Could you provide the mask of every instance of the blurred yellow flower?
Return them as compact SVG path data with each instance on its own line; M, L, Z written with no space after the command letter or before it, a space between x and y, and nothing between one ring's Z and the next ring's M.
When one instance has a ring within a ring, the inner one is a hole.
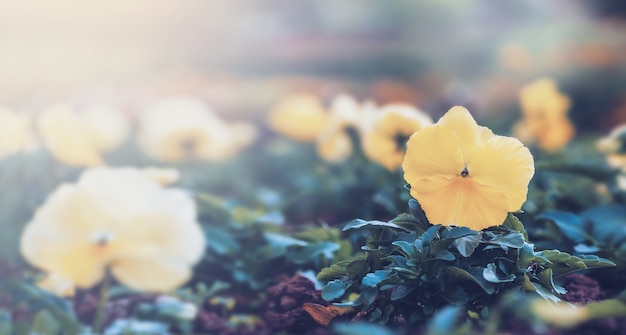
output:
M596 143L597 149L601 152L607 155L607 161L609 165L615 168L620 169L626 172L626 124L622 124L614 128L609 135L600 139Z
M157 102L149 107L140 117L140 128L137 137L139 145L148 156L158 161L173 162L181 162L195 159L211 161L224 161L231 158L243 148L251 143L256 136L256 128L250 124L240 123L227 123L214 114L212 110L201 101L189 98L173 98Z
M14 112L6 108L0 107L0 158L2 158L16 153L22 151L27 151L32 145L34 140L33 133L31 130L31 119L26 115L22 115Z
M575 134L575 130L571 122L567 116L567 113L571 105L570 99L559 91L556 84L552 79L544 78L536 81L522 88L519 95L523 119L514 127L514 134L527 143L536 140L538 144L542 149L550 151L558 150L564 147L572 139Z
M118 110L110 107L96 107L88 109L80 113L76 113L71 107L63 105L56 105L45 109L39 117L37 124L38 132L45 145L55 158L65 164L76 166L93 166L103 164L102 153L108 152L116 148L126 139L130 127L128 119Z
M196 220L196 209L193 200L182 190L164 189L142 171L134 168L114 168L99 167L86 170L76 184L65 184L56 189L36 212L32 221L27 224L21 238L21 252L27 261L48 273L53 273L67 279L82 288L91 287L100 281L108 269L119 282L133 289L149 291L168 291L184 283L191 276L191 268L201 257L205 244L202 230Z
M75 293L75 289L74 284L71 280L56 273L48 274L40 281L37 284L39 287L49 292L58 296L65 297L72 297Z
M326 126L329 120L329 115L319 98L310 94L297 94L285 98L279 102L275 108L269 114L267 120L268 124L275 132L300 141L310 142L315 140Z
M126 140L130 131L130 123L128 117L118 109L111 106L103 105L92 105L81 111L79 116L94 146L101 152L108 152L113 150L120 146L124 140Z
M436 124L428 126L412 135L407 144L407 152L402 165L405 179L411 186L411 195L419 201L429 220L434 224L465 226L477 230L502 224L508 212L519 210L526 199L528 184L534 173L534 162L530 152L518 139L495 135L490 129L477 125L468 110L459 105L450 109Z
M562 328L570 328L588 320L590 316L588 309L584 306L578 306L565 302L560 302L556 303L543 299L534 299L530 304L530 309L534 316L547 323Z
M331 110L330 119L327 126L317 139L317 151L319 156L326 161L334 163L340 163L344 161L351 155L353 148L353 141L359 139L374 117L376 109L375 104L367 102L363 104L359 104L355 99L347 95L339 95L333 101L331 105Z
M404 158L407 139L414 133L433 123L432 117L410 105L404 104L391 104L383 107L379 110L371 126L365 132L362 139L363 150L366 156L370 159L393 171L401 165Z

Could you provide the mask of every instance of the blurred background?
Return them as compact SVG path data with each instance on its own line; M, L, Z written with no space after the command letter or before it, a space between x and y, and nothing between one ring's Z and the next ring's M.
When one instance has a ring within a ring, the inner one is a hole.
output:
M0 102L12 109L28 111L61 101L78 104L102 100L124 106L131 111L157 96L192 94L204 99L223 115L248 115L259 118L281 97L294 92L309 91L328 99L338 93L345 92L382 103L393 101L412 102L437 118L455 103L465 105L488 125L509 124L518 117L517 93L521 86L540 77L554 77L563 92L573 99L570 115L580 134L589 131L605 132L617 123L626 121L626 4L618 0L597 1L583 0L478 1L430 0L426 1L320 0L208 1L190 0L183 3L157 0L111 1L32 0L3 1L0 10ZM499 118L487 118L494 114L502 114Z

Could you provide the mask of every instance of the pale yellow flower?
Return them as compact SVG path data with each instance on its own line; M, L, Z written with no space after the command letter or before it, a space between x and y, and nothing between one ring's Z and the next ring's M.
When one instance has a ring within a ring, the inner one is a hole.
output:
M404 158L407 139L414 133L433 123L432 117L410 105L404 104L391 104L385 106L380 109L375 118L371 127L365 131L362 140L363 149L366 156L370 159L393 171L401 165Z
M74 296L75 292L75 286L73 282L67 278L55 273L51 274L48 274L40 281L37 284L39 287L49 292L58 296L65 297L70 297Z
M622 124L614 128L609 135L600 139L596 143L597 149L601 152L607 155L607 163L612 167L623 170L626 174L626 124Z
M126 139L130 127L128 119L118 110L110 107L97 107L86 109L83 113L78 113L71 107L64 105L55 105L44 110L39 117L37 125L39 134L45 145L55 158L65 164L76 166L92 166L104 164L102 154L115 149Z
M27 261L48 273L57 274L83 288L91 287L100 281L108 269L119 282L133 289L149 291L169 291L181 285L191 276L191 268L202 256L205 244L202 230L197 222L195 204L190 196L181 190L163 188L139 169L131 168L114 168L99 167L86 170L76 184L63 184L51 194L45 204L37 210L32 221L27 224L21 238L21 252Z
M553 325L563 328L571 328L589 319L590 315L588 309L584 306L577 306L569 303L563 302L554 303L543 299L534 299L529 306L534 316L547 323Z
M310 94L297 94L288 97L280 101L277 105L269 114L267 118L268 124L275 132L300 141L310 142L315 140L327 125L329 116L327 111L318 97Z
M27 115L19 114L1 106L0 109L0 158L4 157L23 151L28 151L28 149L33 140L33 135L31 129L31 120Z
M92 105L81 111L79 114L81 121L84 125L91 140L95 147L101 152L109 152L119 147L128 136L130 131L130 123L128 117L122 113L119 109L106 105Z
M521 122L517 124L514 133L519 134L521 139L531 143L530 140L535 140L542 149L549 151L559 150L569 143L575 134L575 130L571 122L567 116L567 113L571 105L570 99L559 91L556 83L552 80L547 78L543 78L532 83L522 88L519 95L523 118Z
M371 123L375 115L376 107L373 103L368 102L360 104L352 97L345 95L340 95L334 99L331 105L331 113L327 128L320 135L317 140L317 152L320 157L325 160L332 163L340 163L346 160L351 154L353 150L353 141L360 139L364 131Z
M490 129L477 125L467 109L457 106L450 109L436 124L428 126L412 135L407 144L407 152L403 163L404 177L411 187L411 195L418 200L431 223L436 224L464 226L477 230L502 224L509 212L519 210L526 199L529 182L534 173L534 162L530 152L519 140L509 137L494 135Z
M138 140L139 145L147 155L156 160L168 162L180 162L195 159L213 161L223 161L230 158L246 145L250 144L256 135L256 131L253 126L245 124L229 124L220 119L210 108L200 101L189 98L173 98L157 102L149 107L140 117Z
M103 164L103 158L91 139L87 129L69 106L57 105L44 110L38 119L37 126L40 137L47 148L57 160L65 164L75 166L93 166Z

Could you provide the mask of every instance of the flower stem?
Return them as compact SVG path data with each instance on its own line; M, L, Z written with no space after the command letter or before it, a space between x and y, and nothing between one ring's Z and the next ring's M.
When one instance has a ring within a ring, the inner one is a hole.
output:
M108 293L111 280L111 277L108 271L106 271L103 281L101 284L98 304L92 330L94 334L101 334L104 324L106 311L106 307L108 300Z

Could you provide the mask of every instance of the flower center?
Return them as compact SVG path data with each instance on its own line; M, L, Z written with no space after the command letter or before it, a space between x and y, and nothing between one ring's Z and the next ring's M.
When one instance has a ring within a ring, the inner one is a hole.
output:
M187 157L192 157L196 151L197 149L197 142L195 138L188 138L182 141L181 140L180 147L181 149Z
M92 243L96 246L100 248L103 248L107 246L114 238L113 233L101 232L100 233L94 234L91 240Z
M464 167L464 169L462 170L460 175L465 178L466 177L470 176L469 175L469 172L467 168L468 167Z
M402 133L399 133L394 136L394 140L396 144L397 148L397 150L400 150L405 151L407 142L410 136L408 136Z

